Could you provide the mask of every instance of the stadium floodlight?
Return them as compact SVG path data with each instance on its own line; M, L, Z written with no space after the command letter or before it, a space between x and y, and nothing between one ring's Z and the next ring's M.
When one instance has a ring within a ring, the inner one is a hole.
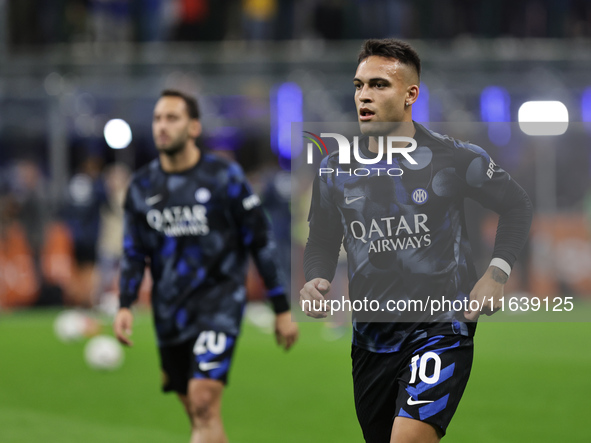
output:
M569 120L568 111L565 105L559 101L529 101L522 104L518 112L518 119L520 128L525 134L533 136L551 136L564 134L568 127Z
M561 101L529 101L522 104L518 112L518 119L520 128L525 134L533 136L552 136L564 134L568 127L569 119L567 107ZM557 207L556 188L556 150L552 143L545 141L538 144L536 151L536 199L538 212L554 213Z
M107 122L104 128L104 136L107 144L113 149L123 149L129 146L132 140L132 134L131 129L128 123L121 119L112 119Z

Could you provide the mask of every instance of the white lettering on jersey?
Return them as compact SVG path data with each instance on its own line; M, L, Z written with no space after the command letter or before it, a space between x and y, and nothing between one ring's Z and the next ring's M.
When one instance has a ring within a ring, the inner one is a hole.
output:
M370 242L369 252L379 252L401 250L410 248L414 249L431 245L430 230L427 226L428 218L426 214L420 213L414 214L413 218L403 216L397 217L385 217L378 219L372 219L368 227L360 221L352 221L350 224L350 232L354 238L365 243Z
M242 202L244 209L248 211L257 206L260 206L261 202L259 198L256 194L252 194L244 199Z
M178 206L165 208L161 211L157 209L152 209L146 214L146 219L149 226L159 232L163 232L166 235L171 237L207 235L209 232L208 220L206 215L207 211L206 207L202 205L196 205L192 206Z
M494 168L496 165L491 158L489 165L488 166L487 175L489 179L493 179L492 178L494 172Z
M369 248L369 252L381 252L401 250L412 248L415 249L428 246L431 244L430 234L426 234L421 236L412 236L400 238L379 239L371 242Z

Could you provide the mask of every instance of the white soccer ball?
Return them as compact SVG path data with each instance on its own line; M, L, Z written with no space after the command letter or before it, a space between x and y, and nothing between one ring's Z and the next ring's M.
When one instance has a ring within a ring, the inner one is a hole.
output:
M99 370L109 370L109 371L117 369L122 365L124 359L124 355L122 347L116 339L110 336L100 335L89 340L84 349L84 354L86 362L92 369Z
M84 336L86 328L86 316L80 312L73 310L65 310L57 316L54 322L54 332L59 339L64 342L71 342L80 341Z

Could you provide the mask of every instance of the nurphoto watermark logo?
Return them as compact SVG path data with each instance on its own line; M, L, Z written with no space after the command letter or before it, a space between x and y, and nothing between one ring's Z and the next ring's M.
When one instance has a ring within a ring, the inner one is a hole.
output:
M392 165L394 156L400 154L409 164L418 165L410 154L417 148L417 141L410 137L400 136L377 136L378 151L373 158L361 155L359 145L359 136L354 136L351 142L346 136L336 133L323 133L319 136L311 132L303 131L306 135L302 136L308 140L306 164L314 164L313 153L316 147L322 156L329 154L326 144L323 139L328 137L336 140L338 147L338 165L351 165L351 152L356 163L363 165L376 165L386 157L386 165ZM361 167L353 169L338 169L327 167L320 167L318 175L329 174L362 176L377 175L402 176L404 171L398 167Z

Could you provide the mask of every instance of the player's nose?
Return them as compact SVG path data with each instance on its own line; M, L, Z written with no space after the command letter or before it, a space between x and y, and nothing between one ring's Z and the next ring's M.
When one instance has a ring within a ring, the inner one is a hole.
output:
M166 132L166 123L162 121L156 121L158 122L154 122L154 127L155 133L159 135L165 132Z
M372 96L371 98L370 89L366 86L368 85L364 85L359 91L358 96L358 100L363 103L367 103L372 101Z

